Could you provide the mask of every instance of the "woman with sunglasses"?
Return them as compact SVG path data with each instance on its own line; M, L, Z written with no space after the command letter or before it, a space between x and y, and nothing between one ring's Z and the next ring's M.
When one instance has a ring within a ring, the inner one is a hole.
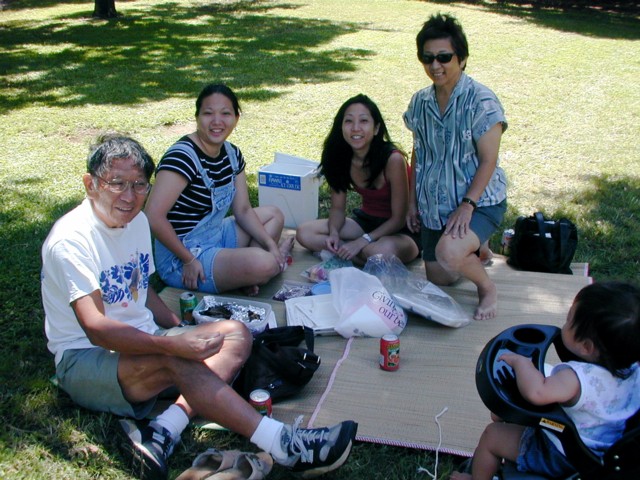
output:
M215 293L241 288L249 295L258 294L258 285L264 284L283 270L294 240L292 236L278 246L284 223L284 215L277 207L267 206L252 208L249 200L244 158L238 148L227 141L240 118L240 106L235 93L225 84L209 84L201 91L196 101L196 131L183 137L167 150L157 168L156 179L145 209L155 239L155 257L157 271L164 282L173 287ZM234 216L226 216L230 208Z
M498 165L498 155L501 137L507 126L502 106L494 93L464 73L469 53L467 40L462 28L455 18L448 15L436 14L427 21L416 37L417 55L432 84L414 94L404 115L405 124L413 133L412 172L407 227L414 232L422 232L423 257L428 280L438 285L450 285L463 276L476 285L479 299L474 315L474 319L487 319L495 317L497 310L497 289L485 271L484 264L490 261L492 255L487 241L500 225L506 208L506 175Z
M364 266L368 257L377 254L394 255L405 264L419 255L419 238L405 227L408 197L408 166L405 155L391 141L385 122L377 105L366 95L360 94L346 100L337 112L330 131L325 140L321 158L320 169L331 189L331 204L328 219L314 220L305 223L298 228L296 238L301 245L313 251L328 250L341 258ZM352 189L362 197L362 206L354 209L352 218L346 218L347 192Z

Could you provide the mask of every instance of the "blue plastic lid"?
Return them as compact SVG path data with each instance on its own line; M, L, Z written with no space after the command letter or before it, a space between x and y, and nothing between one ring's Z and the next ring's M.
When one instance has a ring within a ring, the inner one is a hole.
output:
M317 295L330 294L331 292L331 286L329 281L325 281L315 284L311 289L312 296L313 295Z

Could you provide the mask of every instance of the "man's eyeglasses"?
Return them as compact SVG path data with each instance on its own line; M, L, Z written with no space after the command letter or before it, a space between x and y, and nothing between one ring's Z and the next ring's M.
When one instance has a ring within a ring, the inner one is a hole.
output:
M129 189L129 187L132 187L135 194L142 195L149 193L151 186L150 182L143 181L130 181L118 180L108 181L96 175L96 177L106 185L109 191L113 193L122 193Z
M423 53L420 61L424 64L430 65L436 60L441 64L445 64L450 62L455 54L456 53L439 53L435 55L428 53Z

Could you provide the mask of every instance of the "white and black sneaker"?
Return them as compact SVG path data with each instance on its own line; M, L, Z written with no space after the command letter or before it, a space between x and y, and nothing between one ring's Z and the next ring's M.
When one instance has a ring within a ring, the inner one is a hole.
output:
M298 473L303 478L312 478L326 473L336 469L342 465L348 457L357 431L357 423L353 421L345 421L331 427L303 429L298 427L303 419L300 415L292 426L284 425L282 432L281 441L283 450L289 454L288 458L283 462L277 461L282 465L289 468L293 472Z
M179 440L174 442L169 431L159 425L151 423L140 428L135 421L127 419L121 419L120 424L128 438L130 443L129 448L140 469L140 478L143 480L166 480L168 476L168 469L167 462L168 458L172 453Z

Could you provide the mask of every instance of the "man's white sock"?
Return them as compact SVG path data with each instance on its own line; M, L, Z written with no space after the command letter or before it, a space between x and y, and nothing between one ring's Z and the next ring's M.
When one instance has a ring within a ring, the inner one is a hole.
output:
M283 448L281 443L282 429L285 427L283 423L265 416L262 419L254 433L250 439L250 441L264 451L271 454L274 458L274 460L282 462L288 458L288 454Z
M172 439L179 440L182 432L188 425L190 420L185 411L176 404L173 404L154 419L153 422L166 429L171 433Z

